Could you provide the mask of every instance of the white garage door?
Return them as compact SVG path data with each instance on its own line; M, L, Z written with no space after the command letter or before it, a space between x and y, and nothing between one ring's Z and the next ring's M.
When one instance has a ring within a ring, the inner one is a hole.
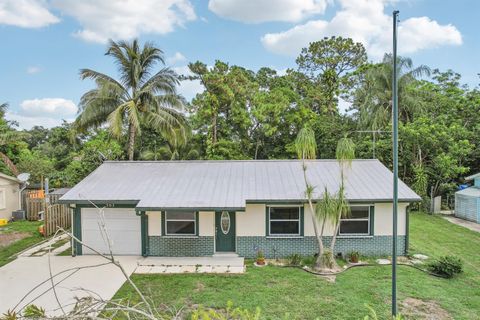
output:
M110 239L113 252L118 255L141 255L141 226L140 217L136 215L133 208L105 208L104 212L106 228ZM97 208L82 208L81 217L82 241L93 248L102 253L109 253L107 241L102 235L101 229L99 225L100 217ZM82 254L93 254L94 252L84 246Z

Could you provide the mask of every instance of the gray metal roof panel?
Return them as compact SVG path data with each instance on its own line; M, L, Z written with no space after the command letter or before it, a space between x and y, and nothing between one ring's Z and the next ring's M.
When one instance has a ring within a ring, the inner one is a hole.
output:
M267 201L296 200L304 199L305 188L301 160L236 160L234 161L182 161L132 162L124 161L104 163L60 199L65 202L73 202L85 200L103 200L107 201L130 200L139 200L138 207L147 208L242 208L249 201L263 200ZM346 175L346 194L348 199L376 201L392 198L392 174L379 160L354 160ZM309 183L315 186L315 197L319 198L326 187L331 194L338 191L340 176L339 166L337 160L308 160L307 165L307 176ZM421 198L400 180L399 185L399 200L417 201Z
M480 199L480 188L472 186L456 192L455 194L462 195L464 195L474 197L479 197Z

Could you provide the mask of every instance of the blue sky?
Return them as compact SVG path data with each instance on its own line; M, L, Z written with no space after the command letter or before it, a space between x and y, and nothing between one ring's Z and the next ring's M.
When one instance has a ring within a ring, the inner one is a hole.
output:
M480 7L480 2L475 0L459 0L455 1L425 0L396 1L386 0L148 0L0 0L0 102L8 102L11 106L6 118L18 121L21 128L29 128L34 125L56 126L64 119L70 120L75 117L77 104L82 94L94 85L89 81L81 81L78 76L79 69L86 67L116 75L112 60L104 55L108 37L117 40L139 37L141 41L152 41L164 51L169 65L179 72L185 72L188 62L199 60L211 65L217 59L255 70L264 65L281 71L295 66L295 58L302 46L326 36L336 35L349 36L365 44L371 60L378 61L384 52L391 48L391 13L394 8L400 10L400 53L412 58L415 64L423 64L443 70L452 69L462 74L464 82L473 87L479 85L480 61L477 56L480 51L477 17ZM202 88L197 82L187 82L179 90L189 99Z

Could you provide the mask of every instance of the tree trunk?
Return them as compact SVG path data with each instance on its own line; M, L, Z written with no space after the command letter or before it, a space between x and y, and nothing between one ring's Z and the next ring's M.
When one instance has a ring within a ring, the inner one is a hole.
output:
M316 241L317 240L319 251L317 258L315 262L315 269L320 269L323 267L322 262L322 257L324 253L322 234L319 234L318 229L315 213L312 202L311 195L307 194L307 198L309 206L311 213L312 221L314 229ZM306 189L308 189L309 185L306 174L307 167L306 166L304 157L303 156L302 162L304 178Z
M135 137L136 133L135 128L131 123L129 126L129 132L128 151L128 157L129 161L133 161L134 159L134 155Z
M215 145L217 142L217 115L215 111L212 121L212 145Z

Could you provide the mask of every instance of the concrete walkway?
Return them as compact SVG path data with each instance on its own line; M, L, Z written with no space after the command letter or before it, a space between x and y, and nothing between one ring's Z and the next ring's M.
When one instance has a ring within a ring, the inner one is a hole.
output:
M464 227L473 231L478 232L480 233L480 224L462 219L451 216L443 217L450 222L460 226Z
M213 256L209 257L148 257L141 261L135 272L139 274L150 274L173 273L244 273L245 269L244 264L244 258L236 256Z
M32 303L45 309L49 315L61 315L62 313L55 298L49 278L49 268L48 257L50 260L53 274L62 273L55 277L57 295L61 304L68 306L64 309L68 311L74 307L75 297L83 297L89 295L85 290L89 290L104 299L111 299L125 281L125 277L117 267L109 263L104 258L97 256L77 256L77 257L45 255L38 257L26 257L22 256L0 268L0 315L17 305L16 311ZM122 256L117 257L129 276L136 269L138 260L143 258L135 256ZM87 266L96 266L91 268Z

